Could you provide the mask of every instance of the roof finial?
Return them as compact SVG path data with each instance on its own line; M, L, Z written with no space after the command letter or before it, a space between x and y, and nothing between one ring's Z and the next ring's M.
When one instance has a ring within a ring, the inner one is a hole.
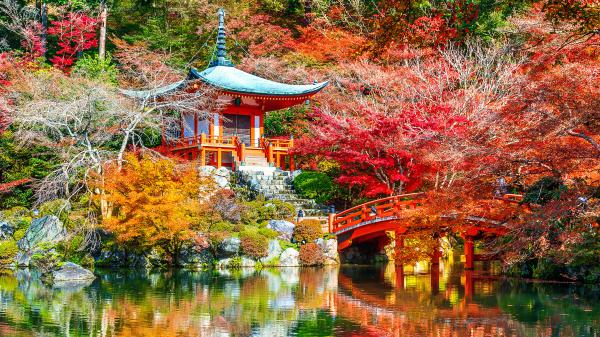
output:
M226 36L224 22L225 11L222 8L218 10L218 17L219 23L217 37L217 59L211 62L210 66L233 66L232 62L226 58Z

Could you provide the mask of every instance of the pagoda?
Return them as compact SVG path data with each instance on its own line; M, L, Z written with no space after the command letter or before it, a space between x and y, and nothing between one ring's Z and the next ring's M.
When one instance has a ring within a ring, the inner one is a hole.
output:
M255 167L273 167L294 170L294 158L290 151L294 144L293 137L264 138L264 121L266 112L287 108L307 102L310 98L327 86L328 82L303 85L296 85L281 83L265 79L237 69L227 57L224 11L220 9L218 13L219 20L216 58L210 63L208 68L202 71L191 68L188 80L210 86L216 90L215 99L226 103L217 111L211 112L208 119L192 114L181 114L181 130L175 138L163 136L162 151L167 154L188 160L197 160L202 165L210 165L218 168L224 166L234 170ZM171 89L178 88L189 81L183 81L170 85ZM138 93L129 90L126 94L133 96Z

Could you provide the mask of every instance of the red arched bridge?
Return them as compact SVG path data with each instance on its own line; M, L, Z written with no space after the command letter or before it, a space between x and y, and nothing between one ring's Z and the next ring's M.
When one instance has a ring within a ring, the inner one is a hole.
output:
M396 233L396 248L400 250L404 243L403 236L410 231L414 232L430 229L430 224L408 221L412 217L419 216L425 205L429 202L425 193L412 193L383 198L365 203L336 214L330 214L328 220L329 232L335 234L338 240L338 251L343 251L353 245L369 241L377 240L383 244L387 243L387 232L392 231ZM480 202L462 224L450 226L451 223L457 221L456 216L442 214L441 218L446 220L447 226L440 226L441 235L450 230L457 232L465 239L465 266L468 270L473 268L473 260L486 258L482 256L474 256L474 240L487 235L501 236L507 233L506 222L510 217L528 206L521 204L523 196L515 194L505 194L505 195ZM433 263L439 263L439 248L431 254Z

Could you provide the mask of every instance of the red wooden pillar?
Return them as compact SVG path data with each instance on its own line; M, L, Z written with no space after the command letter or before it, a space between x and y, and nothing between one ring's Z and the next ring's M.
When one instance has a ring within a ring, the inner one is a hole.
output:
M198 136L198 117L197 113L194 113L194 137L195 141Z
M396 288L398 289L402 289L402 291L405 287L404 267L403 264L396 264L395 266L396 284Z
M439 264L432 264L431 269L431 278L430 282L431 288L432 293L435 294L439 292L439 285L440 273Z
M472 298L474 291L474 282L473 271L471 270L465 270L464 273L465 279L464 283L465 299L469 300Z
M468 270L472 270L474 267L474 241L473 237L469 236L465 236L464 241L464 246L465 264L464 268Z
M328 215L328 232L331 233L332 233L334 229L333 226L335 218L335 213L331 213L331 211Z
M294 157L293 155L289 155L290 169L290 171L294 171L295 169Z
M439 239L436 238L436 240L434 244L433 252L431 254L431 264L434 265L439 265L441 255L440 248Z

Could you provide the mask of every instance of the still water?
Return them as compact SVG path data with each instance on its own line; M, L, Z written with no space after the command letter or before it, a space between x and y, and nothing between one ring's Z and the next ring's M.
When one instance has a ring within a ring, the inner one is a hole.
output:
M292 268L256 271L250 270L199 272L182 271L164 272L95 270L100 277L87 286L59 288L50 288L42 285L35 274L27 271L7 272L0 276L0 336L322 336L600 336L600 287L566 284L530 283L513 280L500 279L483 272L465 272L451 265L441 266L440 273L416 274L407 271L397 272L393 264L376 267L345 267L328 269Z

